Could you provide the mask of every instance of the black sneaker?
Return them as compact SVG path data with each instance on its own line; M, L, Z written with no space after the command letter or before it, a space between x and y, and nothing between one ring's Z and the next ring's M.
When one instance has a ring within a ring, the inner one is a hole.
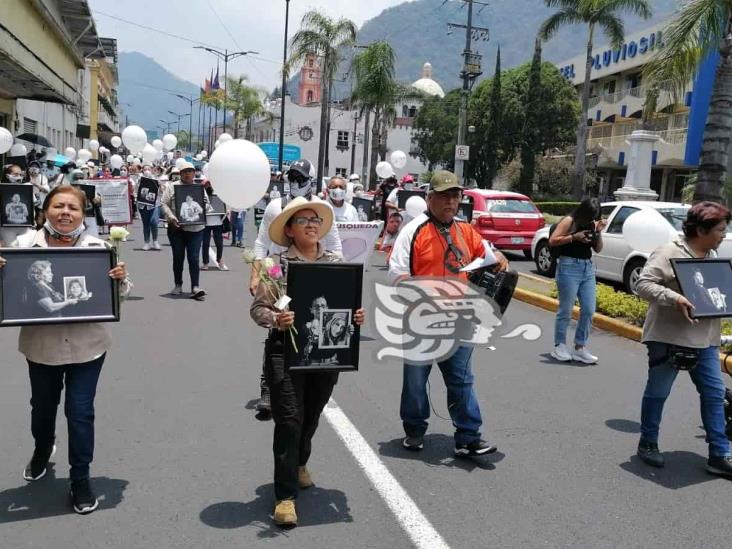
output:
M83 480L73 481L71 484L70 494L75 512L79 514L89 514L98 508L98 501L91 488L89 479L81 479Z
M56 446L55 443L50 451L36 448L30 461L27 465L23 473L23 478L27 481L36 481L44 477L47 471L47 466L50 459L56 452Z
M403 447L411 451L419 451L423 449L424 445L422 436L408 436L403 439L402 443Z
M643 462L650 466L658 468L663 468L665 464L664 456L660 452L657 443L641 441L638 446L637 455Z
M477 440L467 444L462 445L456 444L454 452L456 456L460 457L467 456L475 456L491 454L497 452L497 447L484 440Z
M713 456L708 458L706 469L709 473L727 478L732 479L732 456Z

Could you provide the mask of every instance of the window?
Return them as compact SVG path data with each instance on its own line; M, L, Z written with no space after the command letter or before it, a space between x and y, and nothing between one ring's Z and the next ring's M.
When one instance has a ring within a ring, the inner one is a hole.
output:
M614 217L606 232L610 234L622 234L622 229L625 222L630 215L638 211L638 208L625 206L621 207Z
M630 89L637 88L641 86L641 76L640 72L635 74L629 75L626 78L626 89Z
M313 59L311 57L308 61L308 65L309 67L313 67L314 63Z
M306 101L308 103L312 103L314 99L313 90L312 92L311 90L307 92L307 96Z
M603 89L603 93L607 95L610 94L614 94L616 89L616 80L612 80L604 83Z
M409 110L409 117L413 118L416 117L417 112L417 108L415 106L411 106Z
M674 227L675 231L683 231L683 224L687 217L688 212L688 208L664 208L656 210Z
M615 206L602 206L601 209L601 217L603 220L607 220L615 209L617 207Z
M532 202L526 200L514 199L486 199L488 211L494 213L537 213L537 209Z
M407 106L403 104L402 109L402 116L404 117L408 117L409 115L409 110Z
M30 133L37 134L37 122L24 116L23 123L23 129L24 133Z
M349 131L338 131L337 136L337 141L336 148L339 150L344 150L349 148Z
M335 175L339 177L347 177L348 173L346 168L336 168L335 171Z

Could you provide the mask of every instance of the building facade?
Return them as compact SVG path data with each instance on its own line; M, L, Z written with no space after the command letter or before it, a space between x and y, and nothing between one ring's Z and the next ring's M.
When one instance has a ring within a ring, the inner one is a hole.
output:
M588 153L597 159L597 171L599 178L598 194L603 199L613 199L613 192L624 185L630 151L627 138L634 130L647 129L657 132L660 139L653 151L652 164L651 188L658 193L660 200L679 201L684 186L697 167L701 136L698 131L690 133L690 126L703 126L708 105L708 96L705 103L694 95L715 76L704 69L694 82L690 81L680 95L660 84L655 115L644 124L643 117L648 86L643 80L643 69L657 51L664 47L663 31L669 22L664 22L626 37L625 43L618 49L602 46L593 51L592 79L589 108L586 114L589 126ZM559 71L581 91L585 75L585 55L582 54L558 64Z

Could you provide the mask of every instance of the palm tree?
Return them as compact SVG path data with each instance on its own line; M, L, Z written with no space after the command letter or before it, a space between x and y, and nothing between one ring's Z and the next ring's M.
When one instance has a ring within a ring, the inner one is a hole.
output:
M732 94L732 0L689 0L664 32L664 48L658 51L643 71L648 83L649 94L657 93L662 82L678 96L684 92L689 82L695 75L703 60L716 51L720 52L704 133L698 173L693 198L694 202L705 200L724 202L729 146L732 135L732 122L729 99Z
M238 138L239 129L241 122L246 121L247 125L246 137L249 138L251 118L258 115L265 114L265 110L263 101L266 94L264 90L248 85L248 78L245 74L238 77L230 77L228 80L228 95L227 110L234 112L234 138Z
M544 22L539 29L539 35L544 42L550 39L564 26L579 24L587 26L588 32L585 78L581 96L581 114L577 132L577 142L574 173L572 179L572 191L575 198L580 199L583 194L588 129L587 120L587 113L589 106L589 99L595 35L598 29L602 30L613 48L618 48L622 45L625 35L623 22L620 14L625 11L645 19L651 18L652 10L648 0L544 0L547 7L559 9Z
M355 43L357 29L353 21L342 18L335 20L316 10L306 12L301 21L301 28L295 34L289 43L290 55L287 64L286 71L295 64L305 62L309 56L314 55L319 58L321 70L321 112L317 177L318 182L322 179L326 140L328 107L330 102L330 91L340 63L339 50L351 46Z

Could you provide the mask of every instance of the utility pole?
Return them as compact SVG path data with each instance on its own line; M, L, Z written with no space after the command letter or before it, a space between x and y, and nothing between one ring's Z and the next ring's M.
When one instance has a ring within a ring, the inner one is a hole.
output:
M456 28L465 28L466 34L466 44L463 52L464 62L460 76L463 80L456 151L455 152L455 174L463 185L464 183L464 171L465 163L469 158L469 150L466 146L468 100L473 85L477 77L481 75L481 55L473 53L471 47L474 32L477 32L482 39L487 40L488 29L473 26L473 10L474 0L462 0L468 4L468 10L467 25L448 24L449 29Z
M280 118L279 141L278 164L278 171L283 172L284 144L285 112L285 101L287 81L287 75L285 69L287 62L288 25L289 23L289 4L290 0L286 0L285 28L284 37L283 65L282 70L281 101Z
M372 190L370 178L369 165L370 134L370 119L371 111L367 109L364 125L363 153L362 172L361 177L364 184L364 189L368 190Z
M352 145L351 150L351 154L350 175L354 173L355 171L356 144L358 127L358 123L360 118L357 113L354 117L354 127Z

